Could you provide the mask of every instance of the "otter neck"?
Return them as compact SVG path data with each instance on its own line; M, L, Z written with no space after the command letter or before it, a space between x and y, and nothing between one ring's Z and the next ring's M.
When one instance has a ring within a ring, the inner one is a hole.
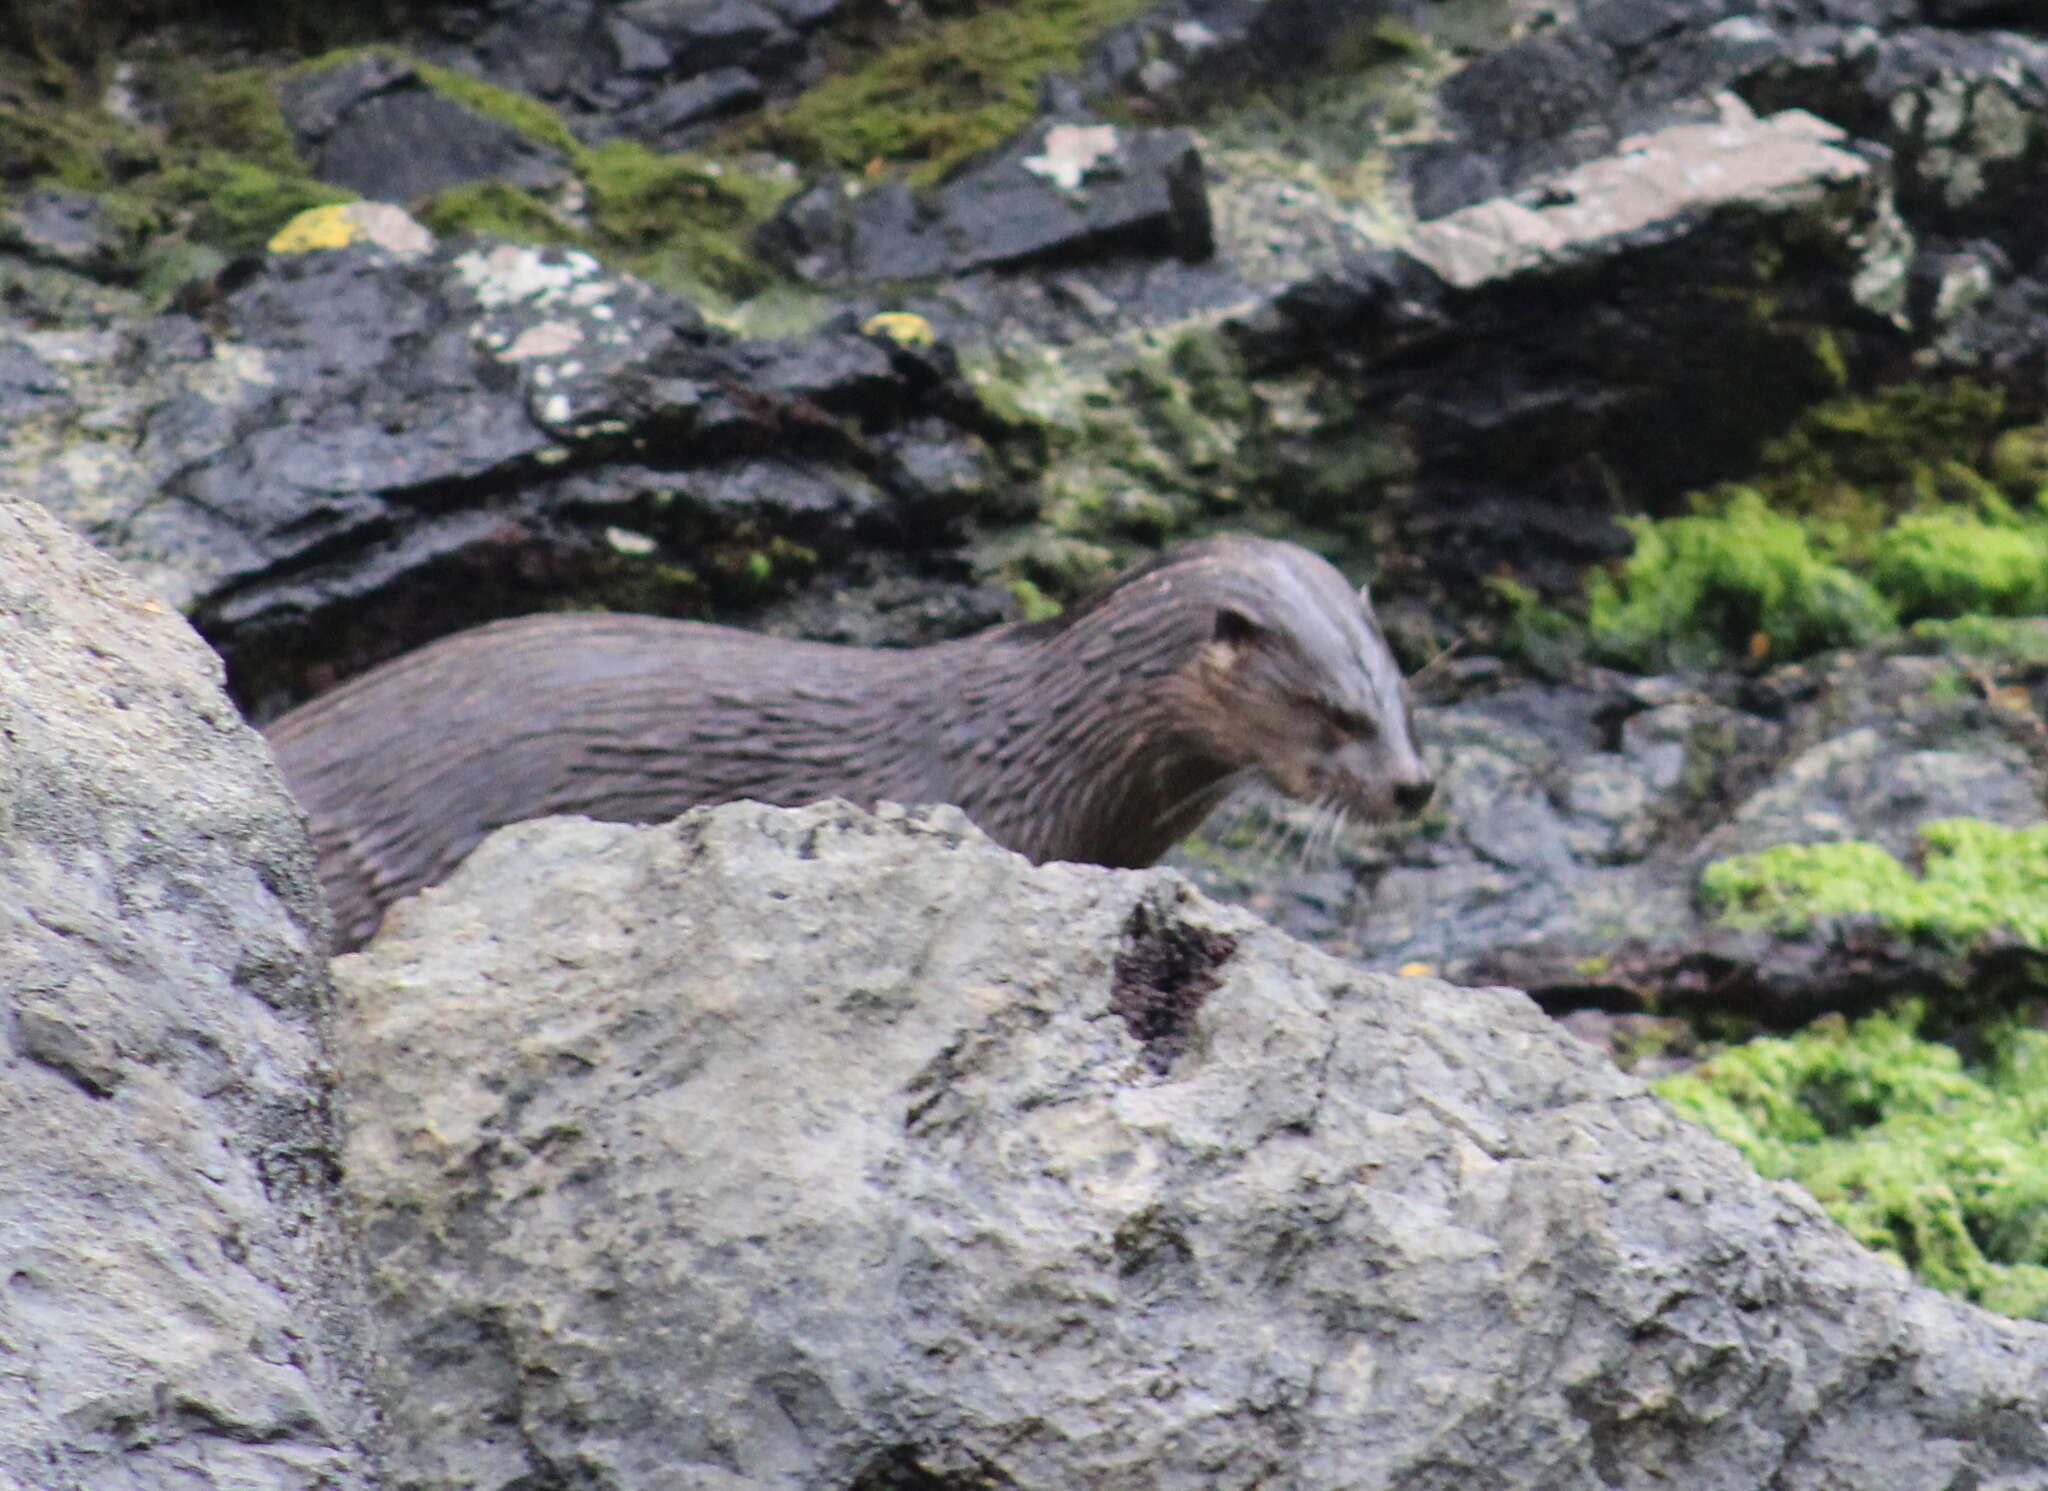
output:
M968 722L942 727L939 753L955 800L993 837L1035 860L1076 860L1121 867L1148 866L1201 821L1234 781L1231 765L1216 758L1190 730L1184 698L1199 645L1182 629L1154 616L1091 616L1069 630L1027 640L1003 635L973 640L959 670L933 678L953 719Z

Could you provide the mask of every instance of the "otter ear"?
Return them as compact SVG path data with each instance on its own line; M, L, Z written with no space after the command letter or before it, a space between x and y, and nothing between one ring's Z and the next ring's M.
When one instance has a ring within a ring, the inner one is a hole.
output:
M1263 632L1261 625L1245 612L1233 606L1223 606L1217 610L1214 621L1213 640L1232 648L1249 644Z

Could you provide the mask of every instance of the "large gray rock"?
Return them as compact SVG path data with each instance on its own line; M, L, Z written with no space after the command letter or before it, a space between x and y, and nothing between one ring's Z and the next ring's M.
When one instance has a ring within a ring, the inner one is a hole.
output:
M987 844L953 810L780 812L743 803L644 830L564 818L512 828L488 841L447 885L395 909L378 943L334 965L343 1000L350 1181L363 1210L403 1487L870 1488L1605 1488L2033 1488L2048 1479L2048 1331L1938 1297L1855 1245L1793 1187L1776 1187L1542 1018L1520 994L1369 975L1196 897L1175 874L1030 865Z
M219 660L170 612L32 504L0 498L0 1137L0 1486L51 1491L349 1488L372 1486L363 1451L371 1417L357 1342L362 1296L337 1223L325 1034L324 922L303 827L262 745L221 692Z

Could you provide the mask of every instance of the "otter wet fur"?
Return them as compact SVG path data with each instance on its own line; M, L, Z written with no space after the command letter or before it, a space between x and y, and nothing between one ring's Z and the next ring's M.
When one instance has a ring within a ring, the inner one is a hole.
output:
M266 732L290 787L309 814L340 951L366 939L391 901L443 878L490 830L561 812L621 822L661 822L693 806L748 798L791 807L827 798L955 803L995 840L1031 858L1130 867L1152 864L1248 775L1259 774L1283 793L1374 821L1420 810L1434 786L1414 743L1408 692L1366 597L1326 561L1288 542L1229 536L1185 546L1140 566L1048 621L1001 626L966 639L906 650L864 649L780 639L699 623L620 613L551 614L498 622L449 637L374 670L276 720Z

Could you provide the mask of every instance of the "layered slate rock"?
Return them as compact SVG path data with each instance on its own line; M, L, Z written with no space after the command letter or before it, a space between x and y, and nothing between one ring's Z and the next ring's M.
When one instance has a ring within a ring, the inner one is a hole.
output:
M772 544L821 564L846 554L859 533L911 550L943 546L979 494L978 441L947 425L951 462L927 460L932 424L963 406L945 347L901 345L846 321L799 339L748 341L713 329L684 301L576 251L392 232L396 210L355 205L321 210L280 237L281 249L236 268L201 315L169 314L108 343L66 378L74 403L94 406L106 439L37 457L33 442L20 447L26 490L133 567L167 602L190 613L236 668L238 679L313 635L345 670L453 629L581 590L586 602L682 609L697 605L725 550L765 561ZM45 382L24 363L25 395Z
M1199 153L1186 132L1047 117L965 166L926 196L900 181L854 192L833 178L791 198L760 234L759 247L793 272L823 283L865 283L963 274L977 269L1124 254L1201 261L1215 248Z
M220 687L220 663L176 616L32 504L0 499L0 1041L0 1484L49 1491L238 1487L249 1491L366 1490L377 1485L364 1452L371 1419L358 1340L361 1298L334 1207L335 1147L325 1050L325 922L302 823L258 737L242 723Z
M370 950L335 965L347 1008L348 1176L366 1216L387 1403L402 1442L394 1483L404 1487L855 1486L1504 1488L2031 1485L2048 1473L2048 1331L1935 1296L1854 1244L1793 1187L1771 1185L1511 993L1376 976L1310 951L1162 873L1031 865L986 843L950 808L866 815L831 803L791 813L738 804L649 829L554 819L501 832L443 887L397 907Z
M595 141L623 135L669 150L696 143L715 119L758 102L771 91L787 94L818 71L817 34L841 7L837 0L496 0L491 4L445 6L422 18L430 51L453 66L547 100L584 138Z
M529 190L555 189L570 178L569 162L560 150L433 88L414 66L383 53L371 53L289 79L279 90L279 101L300 152L317 176L382 202L405 203L455 185L485 179L500 179Z

